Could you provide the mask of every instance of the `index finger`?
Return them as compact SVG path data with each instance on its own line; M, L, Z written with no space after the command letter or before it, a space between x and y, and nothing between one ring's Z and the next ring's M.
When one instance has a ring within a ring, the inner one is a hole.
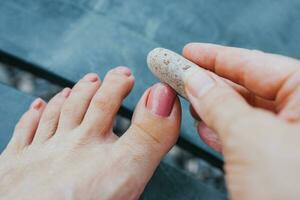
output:
M204 43L190 43L183 48L183 56L204 68L245 87L257 95L270 100L274 100L278 92L289 78L299 69L300 63L298 60L278 55L266 53L260 51L244 49Z

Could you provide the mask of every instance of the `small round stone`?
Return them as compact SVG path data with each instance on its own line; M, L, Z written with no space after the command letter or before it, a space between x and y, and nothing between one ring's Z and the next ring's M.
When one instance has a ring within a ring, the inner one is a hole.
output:
M147 59L147 63L149 68L154 75L159 78L160 81L166 83L172 87L177 93L186 99L188 99L185 92L183 79L187 72L192 70L200 67L193 63L182 56L174 52L167 49L161 48L156 48L149 52Z

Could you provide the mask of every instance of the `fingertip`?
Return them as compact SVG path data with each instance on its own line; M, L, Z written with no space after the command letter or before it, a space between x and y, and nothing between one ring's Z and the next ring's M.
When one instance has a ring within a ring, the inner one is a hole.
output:
M190 43L186 44L183 48L182 53L184 57L189 57L189 56L193 51L195 48L196 47L202 43Z
M183 56L202 67L207 68L209 69L214 67L215 63L215 59L217 54L221 47L223 47L224 46L208 43L190 43L186 45L183 50Z
M208 128L206 124L202 122L199 122L197 129L198 133L201 138L205 143L206 144L213 149L218 152L220 152L222 151L222 147L221 142L218 136L214 131L209 128Z

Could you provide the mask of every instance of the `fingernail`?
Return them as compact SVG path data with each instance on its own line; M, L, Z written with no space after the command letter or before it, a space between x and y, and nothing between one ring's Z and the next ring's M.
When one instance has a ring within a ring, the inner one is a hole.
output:
M151 88L147 101L146 107L154 114L158 115L162 117L168 117L170 114L172 110L175 100L176 94L174 90L169 86L165 84L159 83L158 83Z
M83 77L84 80L92 82L96 82L98 79L98 78L97 74L93 73L90 73L88 74Z
M221 142L217 134L209 128L202 122L198 124L198 130L197 130L201 137L205 142L206 143L211 147L216 150L216 151L221 152L222 148L221 149L222 145Z
M71 89L69 88L64 88L61 92L60 94L64 97L67 98L69 95L71 91Z
M130 76L132 74L130 69L128 67L122 66L118 66L120 67L117 67L113 69L115 73L116 72L127 76Z
M31 105L30 108L37 110L39 110L42 106L43 102L42 99L38 98L34 100Z
M215 84L215 81L206 73L202 70L198 69L196 70L192 70L188 73L188 77L187 75L184 76L185 88L186 92L195 97L201 97L207 93Z

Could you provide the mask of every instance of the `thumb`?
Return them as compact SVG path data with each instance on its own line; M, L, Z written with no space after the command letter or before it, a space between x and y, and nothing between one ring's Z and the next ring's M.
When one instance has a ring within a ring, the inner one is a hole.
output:
M275 116L268 112L251 107L237 92L228 85L218 76L210 72L200 68L191 68L185 72L184 79L185 90L189 100L197 113L208 126L210 128L217 132L225 148L226 141L234 137L236 139L240 137L246 138L266 129L270 124L274 124Z

